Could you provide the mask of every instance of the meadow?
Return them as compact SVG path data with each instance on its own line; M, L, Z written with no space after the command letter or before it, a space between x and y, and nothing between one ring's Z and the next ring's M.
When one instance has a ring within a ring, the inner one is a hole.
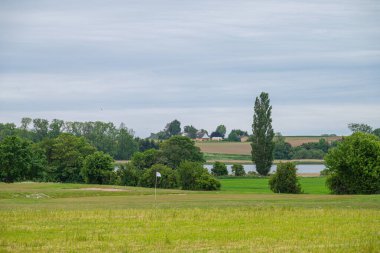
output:
M329 195L323 178L302 178L301 182L305 193L300 195L274 194L269 191L266 178L231 178L221 179L222 189L217 192L201 192L158 189L156 203L153 189L132 187L50 183L30 183L0 184L0 252L380 252L380 195L355 196L341 195L343 196Z

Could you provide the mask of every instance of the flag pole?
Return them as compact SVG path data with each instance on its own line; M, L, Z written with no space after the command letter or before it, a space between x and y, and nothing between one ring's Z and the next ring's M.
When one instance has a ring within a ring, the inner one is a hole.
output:
M155 174L155 204L156 202L156 194L157 180L157 171Z

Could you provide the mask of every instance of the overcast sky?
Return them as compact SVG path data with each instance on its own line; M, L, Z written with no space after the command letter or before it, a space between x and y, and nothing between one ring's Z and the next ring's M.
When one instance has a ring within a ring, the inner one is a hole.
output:
M189 124L212 131L220 124L225 124L228 131L235 128L251 131L254 98L263 90L269 93L273 107L273 126L276 132L281 132L285 135L317 135L325 133L348 134L347 124L351 122L364 122L378 129L380 122L380 0L344 0L309 1L301 0L257 1L192 0L79 1L0 0L0 122L20 122L21 117L90 121L111 121L118 125L123 122L139 136L144 137L163 129L166 123L174 119L181 120L182 126Z

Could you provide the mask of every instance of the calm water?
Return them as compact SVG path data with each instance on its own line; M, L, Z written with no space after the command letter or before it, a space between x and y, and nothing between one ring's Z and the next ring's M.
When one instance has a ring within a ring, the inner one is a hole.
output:
M325 165L321 164L298 164L296 166L298 170L297 172L300 173L318 173L322 170L326 168ZM246 172L252 171L256 171L256 166L254 165L243 165ZM277 166L275 165L274 164L271 168L271 172L273 172L276 170ZM227 169L230 175L232 165L227 165ZM206 168L210 171L211 171L212 165L205 165L205 169Z

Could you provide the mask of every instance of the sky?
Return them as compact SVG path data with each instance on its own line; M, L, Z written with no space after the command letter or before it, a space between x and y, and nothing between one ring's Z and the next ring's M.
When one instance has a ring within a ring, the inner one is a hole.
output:
M228 133L231 129L242 129L251 132L254 100L263 91L269 93L272 106L273 129L285 135L349 134L347 124L352 122L365 123L375 128L380 128L380 0L325 0L313 1L295 0L267 1L185 0L95 0L89 1L57 0L0 0L0 123L11 122L18 124L22 117L58 119L69 121L110 121L118 125L123 122L141 138L164 128L167 122L177 119L184 125L190 125L212 131L220 124L226 125Z

